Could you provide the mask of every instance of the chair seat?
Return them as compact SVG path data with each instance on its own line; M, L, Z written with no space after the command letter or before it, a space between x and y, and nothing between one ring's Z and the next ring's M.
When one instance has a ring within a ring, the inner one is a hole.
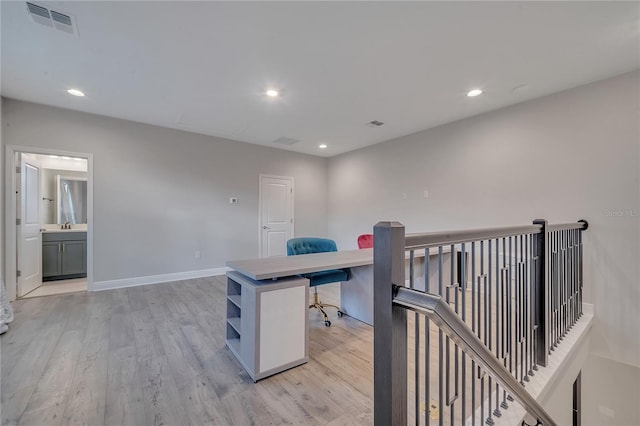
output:
M303 275L303 277L309 279L311 287L319 285L331 283L336 282L348 281L350 277L349 272L344 270L326 270L328 271L323 271L306 274Z

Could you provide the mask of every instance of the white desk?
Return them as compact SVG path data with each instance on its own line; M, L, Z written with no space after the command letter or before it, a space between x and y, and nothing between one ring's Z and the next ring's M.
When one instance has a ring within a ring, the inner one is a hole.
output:
M294 276L301 274L334 269L351 268L351 277L349 281L341 283L341 311L350 316L373 326L373 249L343 251L319 253L303 255L227 261L227 266L242 274L255 280L276 280L280 278ZM415 253L414 272L415 279L414 288L425 291L425 273L424 250ZM438 261L437 250L431 250L429 258L429 286L431 291L435 292L437 288ZM451 264L450 250L446 248L443 252L443 280L445 284L449 283ZM406 277L410 276L407 269Z
M360 250L356 250L316 253L303 255L274 257L244 260L235 260L226 262L227 266L255 280L261 280L278 278L333 269L349 268L373 264L373 249L364 249Z
M227 345L243 365L255 381L284 370L307 362L308 320L308 280L297 277L301 274L336 269L351 268L351 280L341 283L341 311L345 314L373 326L373 248L292 256L228 261L226 265L235 270L227 274ZM424 250L415 253L414 266L414 288L425 291L425 269ZM437 291L439 263L437 251L431 251L428 266L429 288L431 292ZM442 266L443 284L449 284L452 261L451 251L443 250ZM286 328L292 324L298 325L290 330ZM275 335L283 338L274 339ZM287 329L286 333L278 332Z

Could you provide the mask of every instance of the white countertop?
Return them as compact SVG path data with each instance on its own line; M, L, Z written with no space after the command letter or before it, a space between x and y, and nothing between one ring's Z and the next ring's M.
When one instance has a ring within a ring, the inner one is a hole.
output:
M57 233L80 232L87 232L87 225L83 224L71 225L73 229L60 229L61 225L57 224L45 224L40 226L43 233Z

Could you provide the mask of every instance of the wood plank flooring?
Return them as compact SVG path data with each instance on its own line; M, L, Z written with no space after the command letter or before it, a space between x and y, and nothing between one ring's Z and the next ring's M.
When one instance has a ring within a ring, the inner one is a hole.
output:
M373 423L373 372L372 368L373 328L348 317L337 318L333 309L330 314L332 326L326 329L318 312L310 311L310 362L254 384L224 343L225 277L211 277L170 283L91 293L78 293L27 299L14 302L15 319L8 332L0 338L1 396L2 425L197 425L257 425L280 424L305 425L360 425ZM329 285L320 289L321 299L329 303L338 302L339 286Z

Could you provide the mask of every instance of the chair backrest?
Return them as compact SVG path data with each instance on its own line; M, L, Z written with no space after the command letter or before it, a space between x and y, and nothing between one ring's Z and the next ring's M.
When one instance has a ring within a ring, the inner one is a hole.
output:
M302 237L298 238L294 238L287 241L287 256L325 252L332 252L337 251L337 247L335 241L329 239L313 237Z
M374 243L374 239L373 234L363 234L359 236L357 241L359 249L369 248L373 248Z

